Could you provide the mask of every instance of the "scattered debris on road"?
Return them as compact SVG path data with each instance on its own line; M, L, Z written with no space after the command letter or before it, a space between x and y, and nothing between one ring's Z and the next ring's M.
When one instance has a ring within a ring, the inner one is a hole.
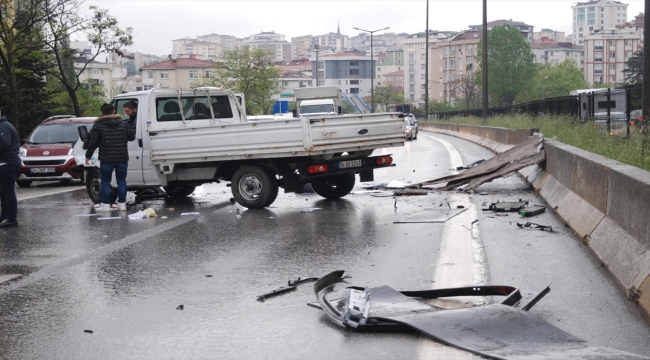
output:
M528 201L521 200L520 198L518 202L498 202L490 204L487 208L482 209L483 211L506 212L518 212L528 205Z
M262 302L266 300L268 298L281 294L297 289L296 285L290 286L292 285L288 286L283 286L269 292L262 294L257 297L257 300Z
M398 196L423 195L427 195L428 191L424 189L399 189L394 191L393 195Z
M93 331L91 330L84 330L84 333L93 334Z
M522 290L509 286L478 285L465 287L415 291L398 291L388 286L372 287L344 287L340 285L344 271L335 271L319 279L313 286L318 303L318 307L325 312L333 322L361 332L386 331L409 331L416 330L436 341L492 359L522 359L526 358L561 359L569 358L576 359L612 358L621 359L648 359L623 351L597 346L570 334L529 313L530 309L550 291L549 286L538 292ZM459 309L443 309L418 300L434 299L459 296L501 296L506 297L499 303Z
M540 230L552 232L552 227L550 226L542 225L534 223L528 222L527 222L523 224L518 222L517 225L520 228L536 230Z
M529 217L543 213L544 213L546 208L543 206L533 205L535 206L531 206L523 208L519 213L522 217Z
M545 153L543 149L544 142L544 137L534 136L504 152L493 157L459 174L451 175L428 181L418 184L413 184L417 187L446 183L444 187L438 188L441 190L450 190L465 186L461 191L468 191L473 189L484 183L489 182L497 178L505 176L515 171L541 162L545 160Z
M146 208L148 209L138 211L138 212L131 214L129 214L127 218L136 220L139 219L148 218L152 217L152 218L157 216L155 210L151 208Z
M485 161L485 159L481 159L481 160L476 161L468 165L458 167L454 170L466 170L472 168Z

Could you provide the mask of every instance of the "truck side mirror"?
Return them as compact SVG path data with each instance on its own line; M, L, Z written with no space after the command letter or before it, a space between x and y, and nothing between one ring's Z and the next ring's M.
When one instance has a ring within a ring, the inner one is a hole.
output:
M343 107L339 105L338 108L338 115L342 115L343 113L342 108Z
M298 117L297 110L297 108L296 108L292 109L293 118L294 117Z
M78 131L80 139L85 143L87 143L89 139L89 134L86 126L80 126L79 128L78 126Z

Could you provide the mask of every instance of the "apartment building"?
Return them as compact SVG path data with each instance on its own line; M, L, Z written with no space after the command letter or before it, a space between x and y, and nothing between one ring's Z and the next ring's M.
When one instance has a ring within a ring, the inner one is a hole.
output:
M640 43L641 38L640 35L618 29L606 29L591 35L584 36L584 69L585 81L591 85L598 84L616 84L623 83L625 78L623 71L625 67L625 63L633 54L641 48Z
M615 0L595 0L586 2L579 2L572 7L573 13L573 45L579 45L583 44L585 37L599 30L610 29L627 22L627 9L628 5Z
M543 38L535 41L531 46L531 50L535 57L535 62L541 64L552 64L554 65L562 63L567 60L571 60L575 62L576 66L581 69L583 68L583 46L578 46L568 42L558 42L547 38Z
M309 56L309 51L311 47L312 49L313 43L313 35L305 35L291 38L291 43L295 44L296 54L296 59L307 59Z
M533 32L533 41L538 41L542 39L542 38L546 38L554 41L562 43L563 42L567 42L566 37L564 32L559 31L546 28L543 28L541 31L537 32Z
M380 53L376 58L375 72L376 80L376 86L383 86L387 85L388 79L386 79L387 74L391 76L391 84L394 84L395 80L395 72L402 71L402 81L399 86L404 87L403 78L403 71L405 67L404 58L404 50L397 50L395 51L389 51L385 53Z
M351 45L350 40L348 35L341 35L340 31L336 33L332 32L322 35L317 35L312 38L312 44L316 45L320 48L329 48L336 52L346 51L351 49Z
M183 57L187 55L195 55L195 58L203 60L215 60L222 57L223 52L220 44L212 41L206 41L194 39L184 39L173 40L173 57Z
M383 74L381 86L391 86L403 92L404 82L404 70L395 71ZM379 86L381 85L376 85Z
M402 40L409 37L409 34L388 32L389 33L378 33L373 36L373 51L377 54L382 52L399 50L403 49ZM370 34L362 32L355 36L350 38L350 47L357 51L363 51L370 55Z
M482 38L482 30L467 30L455 36L448 40L436 42L431 46L430 59L430 97L435 100L440 101L454 101L459 95L459 85L463 82L462 79L473 79L476 69L475 59L479 43Z
M313 84L320 86L330 86L334 85L339 87L341 91L347 94L358 94L363 97L370 95L371 85L371 73L373 64L369 56L362 53L347 52L341 53L325 54L319 57L319 62L313 62L312 74ZM318 85L315 81L318 74Z
M522 22L510 20L505 20L498 20L492 21L487 23L488 30L489 30L496 26L501 26L505 24L518 28L524 37L531 43L534 41L533 35L534 31L533 32L534 26L526 24ZM470 30L478 31L482 30L482 24L480 25L469 25Z
M424 101L425 87L428 83L426 76L426 35L423 31L422 33L414 34L403 40L405 62L404 75L404 94L407 101L416 106L424 106ZM441 32L429 31L429 45L431 49L436 43L450 39L456 33L448 32Z
M79 71L86 66L84 70L80 74L79 79L82 83L89 80L91 81L104 86L105 93L105 97L110 100L113 96L113 74L112 76L113 68L113 64L104 62L92 61L88 62L85 57L80 57L75 59L74 66L75 70Z
M645 43L644 42L644 14L639 12L639 15L636 15L634 20L631 21L624 24L618 25L616 28L623 31L632 32L640 36L641 38L641 44Z
M163 88L190 88L194 83L202 82L204 78L210 78L214 73L216 65L214 62L197 59L193 53L187 58L172 58L166 61L146 66L141 69L143 85L143 90L148 90L159 85Z
M270 32L263 32L251 35L242 42L242 47L247 47L253 49L260 49L268 53L267 59L271 62L280 62L278 61L290 62L296 58L296 44L285 41L285 35L276 33L272 31Z

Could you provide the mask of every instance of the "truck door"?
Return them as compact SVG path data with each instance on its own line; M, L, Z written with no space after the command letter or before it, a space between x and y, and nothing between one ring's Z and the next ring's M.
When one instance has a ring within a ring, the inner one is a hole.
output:
M127 177L127 186L131 184L135 185L144 183L143 175L143 152L142 129L140 122L146 121L144 111L139 109L135 126L136 128L136 140L128 142L129 159ZM121 98L113 102L113 104L116 108L117 113L123 116L125 120L129 120L131 117L124 112L124 104L131 100L137 104L140 100L136 97L133 98Z

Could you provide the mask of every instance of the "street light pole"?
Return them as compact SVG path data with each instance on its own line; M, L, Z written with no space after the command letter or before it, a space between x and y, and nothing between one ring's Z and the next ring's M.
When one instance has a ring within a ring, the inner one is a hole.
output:
M425 103L425 120L429 119L428 118L429 98L429 89L428 91L429 85L429 25L428 27L429 19L429 0L427 0L426 5L426 23L425 38L426 36L425 45Z
M390 28L391 27L388 27L381 29L369 31L354 27L355 30L357 30L369 33L371 38L371 67L372 65L371 72L371 113L374 113L375 109L374 96L374 80L375 74L374 76L375 70L374 60L373 41L373 34L376 32L386 30Z
M483 87L482 96L482 111L483 125L486 122L488 113L488 65L487 61L488 53L488 48L487 44L488 40L487 19L487 0L483 0L483 19L482 30L483 44L482 49L483 53L482 66L483 77L482 82Z

